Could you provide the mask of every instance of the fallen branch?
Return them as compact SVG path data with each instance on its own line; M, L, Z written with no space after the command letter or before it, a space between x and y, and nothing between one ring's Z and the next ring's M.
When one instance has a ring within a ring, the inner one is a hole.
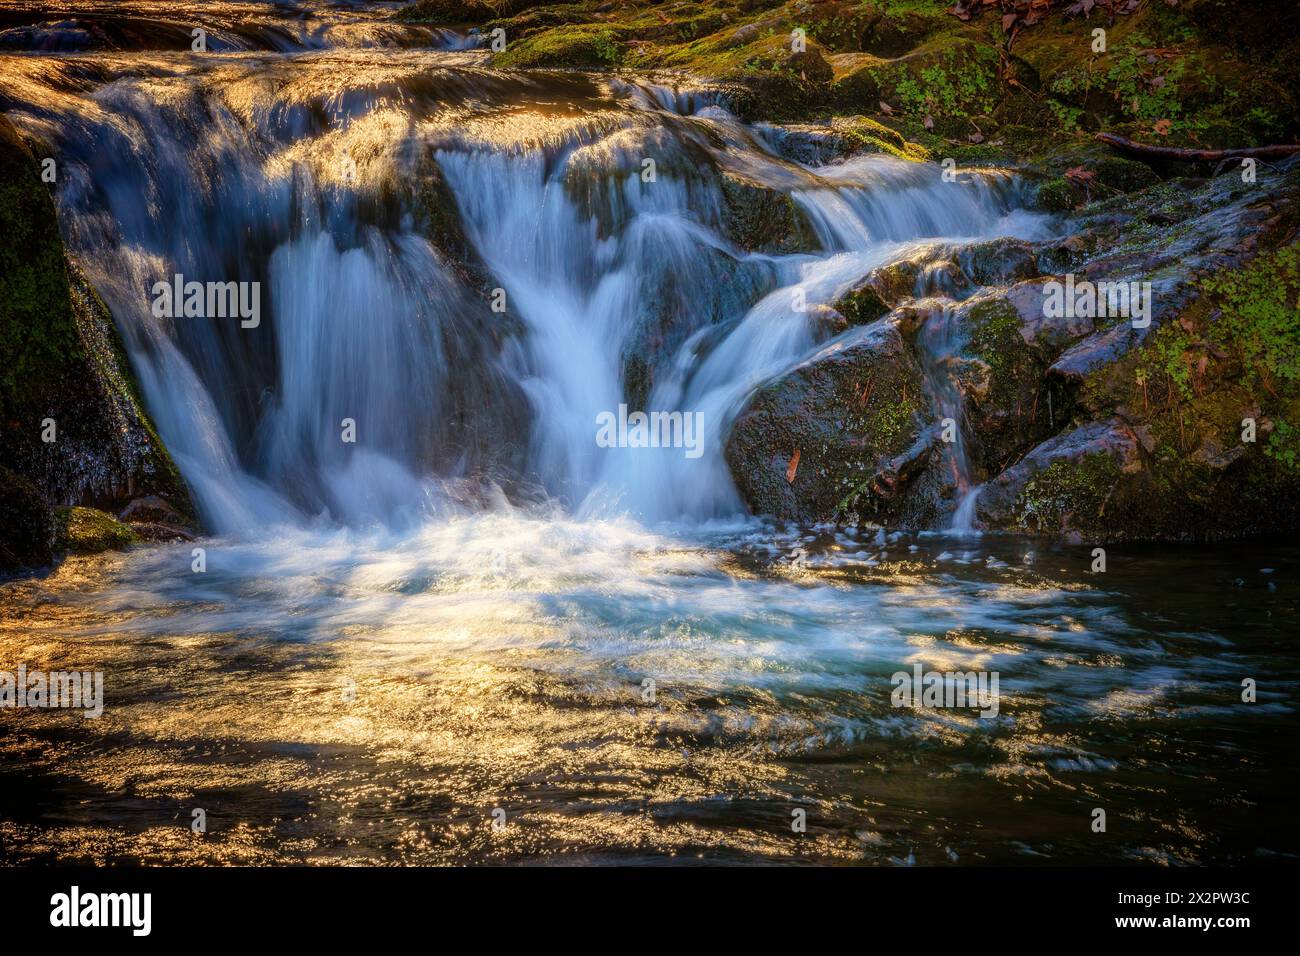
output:
M1141 156L1187 162L1215 162L1227 159L1248 158L1265 159L1280 159L1300 152L1300 144L1276 145L1257 147L1221 149L1193 149L1142 144L1118 135L1109 133L1097 133L1096 139L1122 151Z

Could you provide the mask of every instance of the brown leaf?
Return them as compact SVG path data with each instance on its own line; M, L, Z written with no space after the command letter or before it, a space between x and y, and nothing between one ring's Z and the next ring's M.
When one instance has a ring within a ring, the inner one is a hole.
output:
M786 477L787 483L792 483L795 479L801 455L801 449L796 449L790 459L786 472Z
M924 127L928 130L933 130L935 125L932 116L927 114L923 121Z
M1008 32L1015 23L1019 16L1016 12L1012 12L1003 15L1001 23L1003 32Z
M1170 133L1171 127L1171 121L1167 119L1161 119L1154 124L1153 129L1155 133L1162 136L1166 136Z
M1097 172L1089 170L1082 166L1078 166L1067 170L1063 175L1067 180L1080 185L1086 185L1091 183L1096 180Z
M879 104L881 111L887 115L891 115L894 111L892 107L889 104L880 99Z

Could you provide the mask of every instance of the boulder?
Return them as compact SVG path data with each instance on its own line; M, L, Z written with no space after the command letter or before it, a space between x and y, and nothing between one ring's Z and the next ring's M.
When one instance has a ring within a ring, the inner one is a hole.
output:
M930 454L934 435L927 433L921 373L896 323L888 319L848 331L794 370L757 390L734 423L726 447L726 459L743 497L753 512L800 520L824 521L849 512L881 516L889 514Z

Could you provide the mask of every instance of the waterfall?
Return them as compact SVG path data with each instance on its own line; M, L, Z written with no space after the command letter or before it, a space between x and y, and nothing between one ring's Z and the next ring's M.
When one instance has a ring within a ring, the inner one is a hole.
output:
M753 390L805 361L825 340L799 303L830 303L881 265L943 243L1041 233L1042 219L1020 210L1015 179L999 171L971 172L960 185L944 181L939 168L876 155L814 168L781 159L762 134L731 116L720 97L619 79L493 73L460 52L357 51L343 73L323 54L203 61L157 55L105 83L75 92L55 72L6 77L11 116L54 143L65 167L58 198L69 243L114 311L152 414L212 530L235 533L319 518L348 525L418 521L443 511L467 482L487 482L552 499L581 517L628 513L649 522L726 518L744 511L722 454L730 425ZM790 196L811 226L819 251L764 253L739 248L725 228L727 176ZM263 290L261 325L249 329L230 319L157 317L150 309L150 287L176 274L202 281L258 282ZM703 431L699 457L671 448L601 448L595 441L597 420L631 401L636 411L698 415ZM938 413L961 422L960 398L941 365L958 348L938 305L920 340ZM970 472L960 438L950 453L961 521L969 521Z

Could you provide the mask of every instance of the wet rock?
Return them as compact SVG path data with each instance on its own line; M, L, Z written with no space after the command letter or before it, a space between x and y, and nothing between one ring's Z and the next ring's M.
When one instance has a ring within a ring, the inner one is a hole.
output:
M101 47L106 39L102 31L89 24L83 24L75 20L49 21L0 30L0 50L38 51L44 53L80 52Z
M800 520L827 520L850 511L874 515L888 514L905 492L909 479L925 464L932 442L922 442L924 401L920 371L896 325L888 320L848 331L795 370L757 390L735 422L727 442L726 458L737 485L752 511ZM790 465L797 451L797 465Z
M868 281L850 290L838 299L835 305L837 312L843 316L847 324L862 325L871 323L887 314L891 309L891 304L886 302L879 291Z
M727 235L741 248L750 251L785 253L817 250L820 246L807 216L790 195L760 182L727 172L721 177L721 185L724 203L723 224Z
M6 199L0 208L0 318L0 458L6 467L29 480L47 503L115 506L143 493L165 495L182 513L191 510L187 490L146 414L109 311L75 264L65 257L51 197L40 181L36 159L7 120L0 116L0 189Z
M1006 285L1038 276L1038 250L1032 243L1012 238L1002 238L993 241L974 244L964 247L957 252L956 261L963 272L974 284L985 286Z
M157 541L193 540L194 536L190 521L164 499L156 494L132 500L118 515L118 520L142 540Z
M120 550L140 540L134 531L105 512L92 508L76 506L55 508L55 550L79 554L92 554L110 550Z
M977 503L977 516L986 526L1059 536L1074 532L1094 536L1105 533L1107 507L1123 476L1142 470L1137 438L1121 420L1113 419L1103 422L1093 422L1046 441L984 486Z
M1026 344L1038 347L1046 352L1056 352L1094 331L1095 323L1092 318L1072 315L1049 316L1046 308L1044 287L1052 278L1019 283L1007 291L1006 300L1014 310L1019 321L1021 336Z
M764 125L776 148L785 159L811 166L822 165L864 153L885 153L914 161L923 161L929 158L929 151L918 144L910 142L900 133L874 120L862 116L834 117L826 123L814 124Z
M53 514L36 487L31 481L0 465L0 573L9 573L23 569L40 567L50 564L53 559L52 545L55 527Z
M975 296L958 306L953 317L966 341L963 353L949 368L964 399L966 421L972 441L969 451L977 475L994 474L1053 431L1053 400L1043 380L1050 354L1026 327L1024 317L1007 296L992 290Z

